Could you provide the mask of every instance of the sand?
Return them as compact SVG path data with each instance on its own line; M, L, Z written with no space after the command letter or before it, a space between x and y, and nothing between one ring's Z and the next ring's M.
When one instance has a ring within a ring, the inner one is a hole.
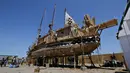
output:
M83 71L79 69L74 69L70 68L72 69L68 68L52 68L54 67L48 68L40 67L41 71L40 69L40 73L115 73L115 71L119 71L121 69L119 68L113 68L111 69L112 68L102 69L87 69ZM34 69L37 67L33 67L24 66L17 68L13 68L3 67L1 68L0 66L0 73L34 73ZM113 69L115 70L112 70Z

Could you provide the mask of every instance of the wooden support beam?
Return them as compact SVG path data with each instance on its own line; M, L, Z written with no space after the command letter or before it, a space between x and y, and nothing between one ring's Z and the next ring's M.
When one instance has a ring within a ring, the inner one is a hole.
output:
M91 62L91 66L95 67L95 66L92 60L91 54L88 54L88 56Z
M66 57L64 55L64 65L66 65Z
M78 55L75 55L76 62L76 66L78 66Z
M76 55L74 50L74 68L76 68Z
M64 68L64 55L62 58L62 64Z
M84 59L84 50L83 43L81 43L80 47L82 51L82 66L85 66Z
M82 49L82 61L81 70L85 70L86 68L84 60L84 49L83 44L82 42L80 48ZM82 37L81 40L82 41Z
M43 57L43 67L45 63L45 57Z

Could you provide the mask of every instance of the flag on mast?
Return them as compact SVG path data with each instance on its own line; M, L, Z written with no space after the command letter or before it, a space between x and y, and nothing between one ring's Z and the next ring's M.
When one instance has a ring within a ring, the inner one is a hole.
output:
M66 8L65 9L65 27L68 26L72 26L76 23L75 22L71 16L67 13Z

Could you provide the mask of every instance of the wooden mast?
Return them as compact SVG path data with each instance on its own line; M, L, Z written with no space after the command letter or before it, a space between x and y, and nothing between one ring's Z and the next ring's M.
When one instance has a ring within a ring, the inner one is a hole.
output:
M45 7L42 18L41 19L40 25L38 31L38 38L42 37L41 36L41 30L43 19L45 15L46 8Z
M50 27L49 32L51 31L54 24L54 19L55 13L56 5L55 3L54 8L52 19L51 24L49 24L49 29Z
M64 12L64 27L65 25L65 16L67 9L65 7Z
M36 45L40 42L38 40L41 36L41 30L42 24L45 14L46 9L45 7L42 18L41 19L40 25L38 29L38 32L36 40L34 44L36 44Z

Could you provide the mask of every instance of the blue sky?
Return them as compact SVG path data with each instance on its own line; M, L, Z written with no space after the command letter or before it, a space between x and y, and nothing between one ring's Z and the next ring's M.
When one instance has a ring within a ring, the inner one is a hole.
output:
M26 56L26 52L28 48L28 46L32 44L35 40L37 35L37 30L40 23L41 18L44 8L46 8L46 12L44 21L43 22L42 31L42 35L46 34L48 31L48 25L51 21L53 8L54 8L54 4L56 4L56 11L54 25L53 29L55 30L64 26L64 8L67 8L68 13L72 16L76 23L82 26L83 24L82 25L83 18L85 14L90 14L88 15L93 16L96 18L96 22L97 24L109 20L113 18L117 18L120 23L120 21L122 16L126 5L126 0L0 0L0 54L3 55L19 55L20 57L25 56ZM101 47L100 53L107 53L120 52L122 51L118 40L116 39L116 35L118 28L119 25L114 27L103 30L101 37Z

